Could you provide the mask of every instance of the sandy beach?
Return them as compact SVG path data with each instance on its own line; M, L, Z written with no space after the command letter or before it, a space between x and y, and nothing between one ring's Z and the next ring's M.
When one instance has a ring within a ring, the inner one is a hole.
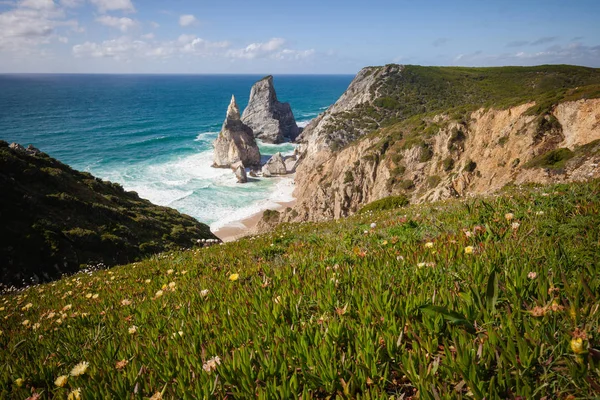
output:
M265 210L264 210L241 220L230 223L215 230L213 233L224 242L231 242L253 233ZM275 202L276 206L269 208L278 211L284 210L288 207L292 207L296 201L283 202Z

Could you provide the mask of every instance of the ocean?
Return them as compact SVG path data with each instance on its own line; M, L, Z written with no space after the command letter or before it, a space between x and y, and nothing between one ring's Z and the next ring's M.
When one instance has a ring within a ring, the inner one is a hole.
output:
M213 143L223 122L230 99L234 93L241 111L246 107L252 84L263 76L255 75L28 75L0 75L0 139L25 145L30 144L78 170L87 171L100 178L120 183L126 190L132 190L156 204L172 207L210 225L213 230L250 216L279 202L292 200L293 181L283 178L260 178L246 184L238 184L231 170L212 168ZM279 75L274 75L274 84L279 100L290 103L299 126L303 126L334 103L345 90L354 76L348 75ZM295 149L292 143L276 145L258 143L264 161L277 152L290 153Z

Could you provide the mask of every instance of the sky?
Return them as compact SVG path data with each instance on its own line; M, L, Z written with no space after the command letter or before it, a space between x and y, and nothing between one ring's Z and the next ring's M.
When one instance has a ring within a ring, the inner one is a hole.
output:
M489 66L512 65L569 64L600 67L600 0L506 0L502 1L352 0L256 1L244 0L0 0L0 73L157 73L354 74L363 67L391 63L433 65Z

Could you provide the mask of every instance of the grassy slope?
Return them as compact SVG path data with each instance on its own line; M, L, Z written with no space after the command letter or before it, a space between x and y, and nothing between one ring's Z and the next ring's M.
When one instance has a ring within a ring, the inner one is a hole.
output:
M0 147L0 216L2 223L0 230L0 249L1 283L17 284L35 274L41 279L59 277L61 273L78 271L81 264L102 262L108 265L131 262L141 257L172 248L191 247L194 240L202 238L215 238L211 233L209 227L173 209L154 205L133 192L127 192L119 185L97 179L90 174L76 171L44 154L33 156L8 149L6 142L1 141Z
M357 215L343 220L316 224L282 225L275 233L203 250L168 253L138 263L73 277L0 298L3 333L0 337L0 398L26 398L34 387L46 398L64 398L70 389L80 387L85 398L143 398L162 391L165 398L278 398L315 397L382 398L402 394L424 398L540 398L593 397L600 384L598 341L600 281L598 256L600 249L600 181L579 184L508 189L502 197L453 201ZM65 388L56 388L52 382L83 360L91 364L84 376L70 377ZM215 371L206 372L202 366L215 355L222 359ZM231 274L239 274L239 279L230 281ZM472 245L474 254L464 252Z
M325 130L337 147L347 144L362 134L417 116L440 113L463 115L468 111L483 107L505 108L533 101L537 104L530 112L536 115L545 114L554 105L564 101L600 97L600 69L565 65L546 65L530 67L503 67L481 68L453 67L428 67L408 65L401 71L392 66L380 67L370 67L372 71L388 69L392 72L385 73L372 88L374 101L360 105L349 112L338 114ZM343 131L344 135L337 135L337 131Z

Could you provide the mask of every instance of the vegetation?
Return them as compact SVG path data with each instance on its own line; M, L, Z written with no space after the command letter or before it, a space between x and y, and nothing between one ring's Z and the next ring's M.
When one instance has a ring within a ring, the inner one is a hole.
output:
M546 153L540 155L534 158L525 165L526 168L541 168L556 169L560 169L564 168L566 162L570 159L574 157L574 153L567 148L557 148L559 149L552 150Z
M409 205L409 200L404 196L390 196L367 204L359 210L359 213L364 213L378 211L391 210Z
M25 152L9 149L7 142L0 141L0 206L2 221L0 232L0 249L1 283L19 285L33 277L42 280L57 278L62 274L75 272L88 264L98 264L113 265L131 262L154 253L170 249L189 248L199 239L216 239L207 226L170 208L157 206L139 197L135 192L125 192L120 185L100 180L87 173L76 171L43 153L33 156Z
M532 115L546 115L558 102L600 97L600 69L565 65L546 65L530 67L498 67L488 68L403 66L389 65L383 67L369 68L370 74L380 73L371 90L373 101L360 104L350 111L334 115L332 121L326 128L330 141L338 149L365 134L380 128L393 125L419 115L424 116L442 112L452 115L454 120L465 124L468 112L482 107L506 108L530 102L537 103L528 111Z
M315 224L282 225L274 233L205 249L169 252L135 263L89 274L81 274L0 297L2 321L0 340L0 398L22 399L38 394L44 399L63 399L79 387L82 398L237 398L282 399L305 398L421 399L594 398L600 385L598 331L600 324L600 280L598 256L600 249L600 180L586 183L540 187L509 187L505 196L436 203L375 212L367 210L348 219Z

